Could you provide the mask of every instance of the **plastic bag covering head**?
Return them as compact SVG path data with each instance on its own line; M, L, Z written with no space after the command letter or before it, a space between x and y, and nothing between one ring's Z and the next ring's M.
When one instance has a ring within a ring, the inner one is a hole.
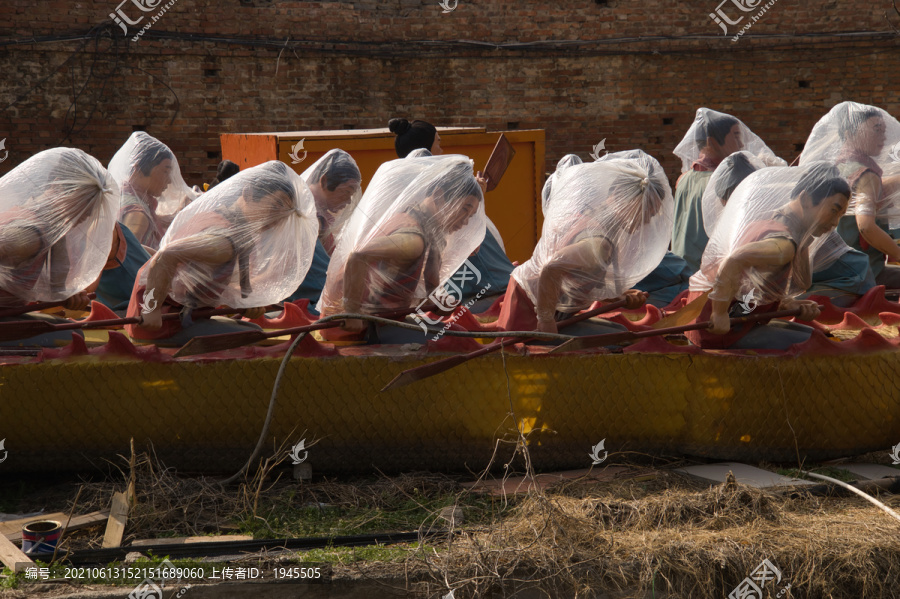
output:
M704 228L708 236L712 235L717 220L732 194L741 182L752 173L766 166L763 162L749 152L741 151L732 154L723 160L712 174L706 187L702 199L702 211Z
M538 300L542 276L547 268L559 274L543 278L561 282L555 311L568 313L586 308L594 301L618 296L649 274L664 258L671 236L674 206L671 189L663 169L655 159L641 152L638 158L602 160L568 167L554 184L540 239L531 258L513 271L512 275L540 311L549 308L540 306Z
M386 309L414 307L451 277L484 239L486 220L482 193L473 174L472 161L457 154L392 160L381 165L371 181L345 229L329 264L326 283L317 309L331 315L342 311L345 293L344 273L349 259L365 263L365 283L353 282L362 290L360 297L346 297L349 302L359 303L362 312L371 313ZM425 246L421 253L416 252L419 242Z
M800 166L817 161L826 161L836 165L854 189L858 179L869 170L880 177L889 175L883 171L896 172L892 164L900 161L900 122L885 111L878 107L851 102L843 102L836 105L816 123L805 145L799 161ZM868 214L889 220L891 227L900 227L900 211L893 201L895 194L890 193L871 198L855 189L847 214Z
M743 301L750 297L758 306L772 303L805 292L812 283L809 250L814 238L827 235L836 226L849 193L849 187L835 166L820 161L801 168L782 167L764 168L749 175L735 190L722 212L702 258L701 268L690 280L690 290L703 292L714 287L721 266L728 258L738 255L752 261L753 256L745 246L770 239L788 239L795 248L794 257L781 266L761 267L752 266L743 270L734 298L717 297L715 289L710 295L710 299ZM835 210L832 200L836 193L841 197L841 209Z
M582 164L583 160L578 156L574 154L566 154L558 163L555 172L548 177L542 189L542 212L546 218L553 184L557 181L563 171L570 166L577 164Z
M326 153L303 172L300 177L306 182L313 194L319 225L318 235L328 253L332 254L340 233L362 196L361 185L361 175L358 165L349 153L339 149L333 149Z
M113 157L108 166L109 171L121 186L121 198L118 219L122 223L128 213L135 212L143 215L147 220L146 231L138 238L142 244L157 249L167 227L177 212L198 195L183 180L177 160L169 148L163 143L144 132L134 132Z
M158 256L168 251L183 251L193 256L211 255L211 262L195 259L179 263L173 276L169 296L184 305L192 307L226 305L236 308L265 306L279 301L294 291L304 278L312 260L318 227L312 193L299 175L280 161L271 161L242 171L209 191L179 213L161 242ZM221 261L223 249L227 257ZM141 282L146 283L146 271Z
M412 151L404 157L409 158L415 158L432 156L430 150L423 148L419 148Z
M116 182L99 161L79 149L56 148L37 153L0 179L0 302L7 305L36 301L61 301L84 289L95 281L100 274L110 252L119 192Z
M682 173L691 170L692 164L700 158L701 151L709 144L711 152L721 159L737 151L744 150L757 157L767 166L785 166L786 162L774 154L771 149L740 120L730 115L705 108L698 108L694 121L685 136L673 151L682 161Z

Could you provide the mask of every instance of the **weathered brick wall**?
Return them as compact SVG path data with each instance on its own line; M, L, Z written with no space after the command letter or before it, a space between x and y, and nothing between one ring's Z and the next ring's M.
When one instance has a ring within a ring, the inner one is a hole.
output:
M900 115L897 95L900 61L888 17L900 26L900 19L887 0L778 1L735 43L710 18L718 0L665 1L575 0L565 3L460 0L454 12L443 13L437 0L367 0L352 2L302 2L251 0L177 0L136 43L130 40L166 2L145 14L129 1L122 9L132 20L148 15L125 36L107 15L117 9L114 1L5 0L0 6L0 131L10 155L0 166L2 174L37 151L63 144L82 148L106 162L133 130L142 128L169 144L178 156L186 179L192 184L211 179L218 160L220 132L383 127L391 116L418 116L439 125L540 128L547 130L547 170L567 151L587 157L592 145L604 138L610 151L639 147L659 158L674 181L680 163L671 153L701 105L738 115L780 155L792 161L815 121L835 103L847 99L874 104ZM757 8L744 14L729 1L721 7L730 18L747 17L728 31L733 34L767 3L742 0Z

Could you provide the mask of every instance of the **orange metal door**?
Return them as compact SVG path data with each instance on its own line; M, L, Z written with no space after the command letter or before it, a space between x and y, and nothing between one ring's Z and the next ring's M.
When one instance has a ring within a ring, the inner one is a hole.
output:
M221 139L223 158L237 163L242 169L276 159L283 161L300 173L328 150L339 148L349 152L360 166L363 189L382 163L397 158L394 148L394 135L385 129L236 134L222 134ZM539 237L542 218L540 194L544 179L544 130L515 130L503 132L516 150L516 155L500 183L486 198L486 211L501 233L510 260L522 262L530 257ZM443 152L463 154L473 159L477 171L484 167L501 132L486 132L484 128L439 128ZM297 164L291 156L296 147L296 157L303 159ZM302 141L302 150L296 145Z

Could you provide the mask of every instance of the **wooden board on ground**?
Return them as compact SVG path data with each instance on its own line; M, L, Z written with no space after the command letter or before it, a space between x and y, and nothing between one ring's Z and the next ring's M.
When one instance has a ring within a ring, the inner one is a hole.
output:
M835 467L841 469L846 470L859 477L868 480L876 480L884 478L900 476L900 469L878 464L854 463L847 463Z
M139 546L164 545L176 545L200 543L223 542L248 541L254 540L252 535L221 535L219 536L200 536L171 538L149 539L143 539L132 542L130 546L134 547Z
M0 562L14 572L19 572L24 571L26 567L35 565L30 558L26 555L8 539L4 536L0 536Z
M20 541L22 538L22 526L30 522L42 520L52 520L59 521L65 526L67 515L60 513L53 513L19 520L0 523L0 529L5 537L12 541ZM105 522L108 518L109 514L109 510L103 510L73 517L69 523L66 533L85 528ZM15 530L11 530L7 531L7 526L12 527L15 523Z
M59 521L64 523L67 515L60 512L52 513L42 514L25 518L0 522L0 533L11 540L20 540L22 537L22 527L31 522L46 520Z
M641 471L626 467L612 466L605 468L585 469L538 474L533 478L522 476L499 479L485 480L468 483L462 485L476 492L483 492L498 496L509 494L525 493L534 488L544 489L564 481L572 481L578 479L595 482L618 480L649 480L655 477L655 472L649 471Z
M677 469L677 471L708 481L719 483L725 483L730 470L738 483L759 488L786 486L809 485L815 484L801 479L786 477L781 475L744 464L731 462L701 465Z
M102 548L109 548L120 547L127 522L129 508L128 499L125 493L117 492L114 495L105 533Z

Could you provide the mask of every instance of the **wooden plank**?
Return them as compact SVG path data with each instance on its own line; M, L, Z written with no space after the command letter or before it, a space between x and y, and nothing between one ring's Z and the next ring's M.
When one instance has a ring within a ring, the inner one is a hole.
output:
M200 543L222 542L245 541L253 540L252 535L222 535L218 536L200 536L172 538L148 539L143 539L132 542L130 546L170 545L176 545Z
M32 560L10 541L4 536L0 535L0 562L14 572L19 572L24 571L26 567L34 566Z
M124 534L124 530L127 523L129 507L127 498L125 493L117 492L114 495L105 533L102 548L109 548L120 547Z
M73 517L67 529L67 534L71 531L89 527L103 522L107 520L109 516L109 510L104 510ZM4 532L4 536L11 541L18 541L22 540L22 526L29 522L41 520L55 520L64 524L67 516L61 513L55 513L33 518L24 519L20 521L11 521L3 523L3 525L10 524L14 522L21 522L17 529L11 532Z
M24 525L32 522L44 520L50 520L64 522L66 518L66 514L59 512L54 513L44 514L19 519L0 522L0 535L5 536L11 540L21 540L22 536L21 532Z

